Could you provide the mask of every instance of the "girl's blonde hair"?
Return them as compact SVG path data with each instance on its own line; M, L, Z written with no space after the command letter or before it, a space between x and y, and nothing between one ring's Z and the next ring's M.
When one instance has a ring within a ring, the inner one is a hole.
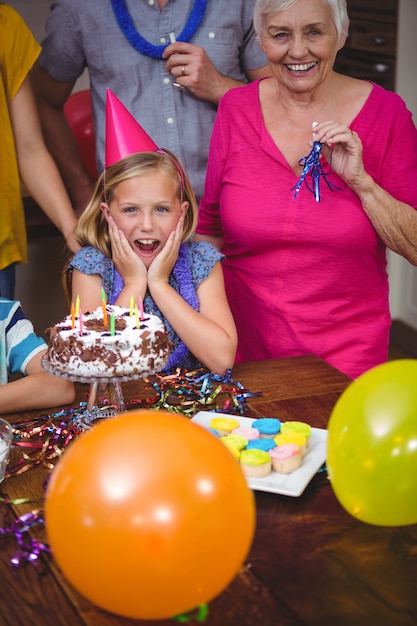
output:
M123 181L134 177L157 173L166 175L176 182L176 193L180 202L187 201L190 205L185 215L182 241L189 239L196 227L198 216L198 211L196 198L190 182L187 175L179 162L173 154L167 150L158 151L135 153L128 156L109 167L102 173L98 180L92 197L78 221L74 232L76 239L81 246L89 245L99 250L108 257L111 257L111 246L107 221L101 209L101 202L111 203L116 187Z

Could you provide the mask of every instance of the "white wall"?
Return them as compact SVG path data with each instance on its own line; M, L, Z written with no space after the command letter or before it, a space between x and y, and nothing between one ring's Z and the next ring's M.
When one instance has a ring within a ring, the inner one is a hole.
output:
M7 3L15 8L22 16L31 30L33 34L40 44L45 34L45 30L44 26L52 4L53 4L53 0L8 0ZM74 92L89 87L88 71L85 71L84 73L76 83L74 88Z
M52 0L8 0L7 3L15 8L22 16L38 41L43 37L45 31L44 30L45 17L47 14L52 3Z

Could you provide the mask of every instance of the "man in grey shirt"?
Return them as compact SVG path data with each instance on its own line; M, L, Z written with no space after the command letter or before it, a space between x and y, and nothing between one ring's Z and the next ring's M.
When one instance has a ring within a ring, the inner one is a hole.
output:
M245 82L269 75L269 70L254 33L252 21L254 0L58 0L53 6L46 25L46 37L42 43L42 52L32 74L33 82L48 146L56 160L78 213L84 209L93 189L93 183L82 164L75 141L64 116L63 107L78 77L88 66L95 128L98 172L103 170L106 89L110 88L160 147L170 149L185 166L199 201L203 193L209 143L218 102L226 91Z

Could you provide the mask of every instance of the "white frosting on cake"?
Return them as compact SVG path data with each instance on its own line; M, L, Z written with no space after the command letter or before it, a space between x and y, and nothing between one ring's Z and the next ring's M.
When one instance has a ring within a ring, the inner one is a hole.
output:
M82 314L82 333L80 322L77 318L72 329L72 319L70 315L53 327L47 357L51 368L58 374L70 377L83 377L93 379L97 377L126 377L160 371L166 364L171 346L161 319L154 315L145 314L142 320L138 321L136 315L130 315L129 309L107 305L107 327L103 323L103 309L98 307L93 313ZM112 313L114 315L115 325L115 334L111 335L109 326Z

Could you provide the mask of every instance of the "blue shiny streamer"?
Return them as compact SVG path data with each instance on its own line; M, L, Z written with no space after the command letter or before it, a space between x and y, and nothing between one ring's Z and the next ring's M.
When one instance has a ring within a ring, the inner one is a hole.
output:
M342 189L328 180L320 162L321 144L320 142L314 142L313 147L309 154L298 161L298 165L303 166L303 171L299 180L296 185L291 189L295 191L293 198L294 200L296 198L304 182L310 192L314 194L316 202L320 202L320 178L324 180L331 191L335 189ZM310 175L312 183L310 187L307 178L308 173Z

